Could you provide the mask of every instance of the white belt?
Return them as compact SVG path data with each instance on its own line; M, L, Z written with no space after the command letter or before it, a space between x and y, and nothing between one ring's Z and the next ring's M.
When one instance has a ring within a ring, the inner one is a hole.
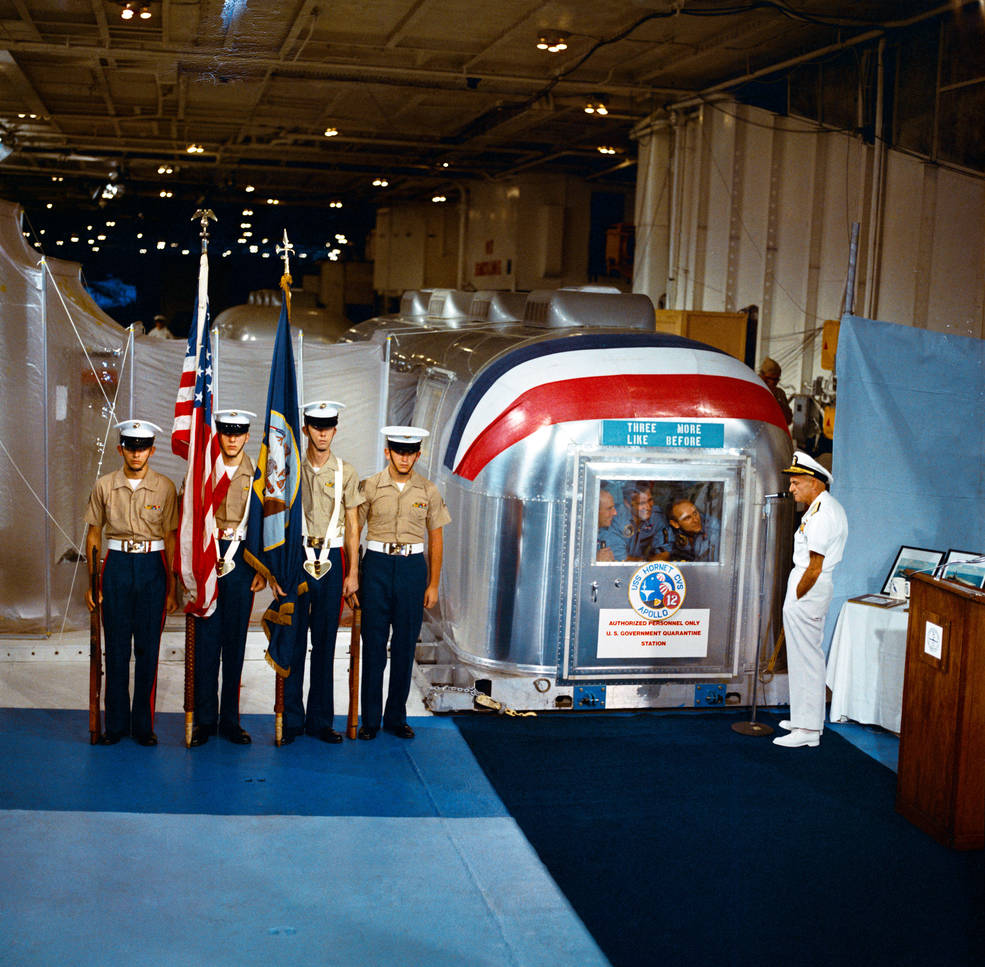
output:
M406 556L423 553L424 549L424 543L407 543L381 542L372 540L368 540L366 544L368 550L379 552L386 554L393 555Z
M303 540L303 546L318 549L323 547L325 539L317 537L308 537ZM338 548L343 546L343 537L337 537L329 541L327 546L330 548Z
M107 539L107 549L111 551L121 551L127 553L145 553L164 550L164 540L129 540Z
M241 541L245 538L245 533L241 528L217 528L215 532L217 540L234 540Z

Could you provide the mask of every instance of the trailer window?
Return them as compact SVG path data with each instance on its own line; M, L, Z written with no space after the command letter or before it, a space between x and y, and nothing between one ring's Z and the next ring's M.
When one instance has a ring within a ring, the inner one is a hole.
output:
M720 554L723 499L723 484L721 480L707 481L688 479L612 479L599 480L596 528L596 564L664 560L692 563L718 563Z

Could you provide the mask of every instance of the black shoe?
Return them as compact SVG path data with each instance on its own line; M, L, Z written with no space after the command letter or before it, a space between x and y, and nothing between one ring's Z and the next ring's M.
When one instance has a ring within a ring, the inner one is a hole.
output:
M384 731L403 739L413 739L415 736L415 731L407 724L406 723L396 726L383 726Z
M339 744L343 742L343 736L337 731L330 727L326 726L317 731L317 738L324 742L331 744Z
M379 729L375 727L362 726L357 733L359 739L364 740L372 740L376 738Z
M252 741L249 734L237 724L221 724L218 730L218 734L232 743L240 745L249 745Z
M158 739L155 733L150 732L143 735L135 737L135 741L142 746L149 747L158 746Z
M193 726L189 747L196 747L206 744L212 732L209 727L205 726Z
M291 744L301 735L304 734L301 728L292 727L282 729L282 736L279 745L283 746Z
M98 744L107 746L116 744L123 738L126 733L118 732L106 732L100 736Z

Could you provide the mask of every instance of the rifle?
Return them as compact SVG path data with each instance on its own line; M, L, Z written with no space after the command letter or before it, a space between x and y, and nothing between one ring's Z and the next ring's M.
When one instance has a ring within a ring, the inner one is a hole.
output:
M186 613L185 632L185 662L184 667L185 673L184 690L185 740L186 747L190 749L193 727L195 703L194 689L195 673L195 620L193 615Z
M275 674L275 700L274 704L275 720L275 746L280 747L282 744L283 732L284 690L284 679L279 674Z
M356 599L351 609L353 613L350 643L350 660L348 684L349 688L349 702L346 734L349 739L356 739L357 735L358 721L359 679L361 614L361 609Z
M90 744L98 744L101 737L100 699L102 670L101 627L100 580L97 549L93 547L90 551L89 565L90 569L90 593L95 606L90 613L90 657L89 680L89 722Z

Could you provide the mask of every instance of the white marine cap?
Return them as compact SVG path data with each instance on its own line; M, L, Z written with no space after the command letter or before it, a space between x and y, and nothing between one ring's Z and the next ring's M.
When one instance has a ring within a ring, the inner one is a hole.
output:
M151 422L143 420L128 420L117 423L115 427L119 432L122 445L127 445L125 441L129 441L131 448L138 443L146 447L152 446L156 435L163 434L163 430Z
M255 412L239 409L225 409L214 412L213 417L218 430L221 426L227 432L237 431L241 433L249 432L250 422L258 416Z
M429 431L420 427L391 425L382 428L381 432L384 436L388 444L393 445L394 449L403 450L419 449L422 441L430 435Z
M831 473L814 458L802 451L798 450L794 452L791 466L780 471L787 474L811 476L826 484L830 484L833 478Z
M302 405L302 411L305 422L311 422L316 428L321 427L336 426L341 409L345 409L345 404L337 401L315 401Z

